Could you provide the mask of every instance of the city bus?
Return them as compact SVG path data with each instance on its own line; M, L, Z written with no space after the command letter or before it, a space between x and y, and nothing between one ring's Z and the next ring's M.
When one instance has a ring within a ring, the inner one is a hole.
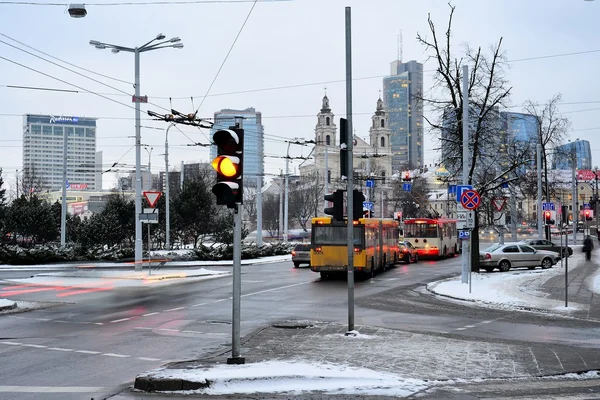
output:
M451 257L459 253L459 246L458 234L456 226L456 220L445 218L410 218L403 221L403 228L401 231L400 240L409 241L416 249L420 258L425 257L441 258L444 257Z
M378 271L382 271L387 267L396 264L399 258L398 229L398 221L392 219L370 218L361 218L354 222L353 234L354 250L354 272L372 276ZM341 274L347 271L348 259L347 234L348 230L346 222L335 221L330 217L317 217L312 219L310 261L310 267L312 271L317 272L324 278L336 273Z

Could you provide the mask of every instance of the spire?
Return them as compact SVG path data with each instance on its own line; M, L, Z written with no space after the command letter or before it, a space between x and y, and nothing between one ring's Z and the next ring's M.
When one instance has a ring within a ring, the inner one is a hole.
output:
M377 102L377 106L376 110L375 115L380 116L385 114L384 108L383 106L383 102L381 98L380 96Z
M331 110L329 106L329 100L326 94L325 94L322 101L322 106L321 113L327 113L331 112Z

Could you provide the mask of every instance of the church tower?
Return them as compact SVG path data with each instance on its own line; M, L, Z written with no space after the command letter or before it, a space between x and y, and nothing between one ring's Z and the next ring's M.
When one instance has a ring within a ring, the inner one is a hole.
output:
M334 122L334 115L331 110L328 97L325 95L322 101L322 108L317 116L318 120L315 129L315 138L316 144L315 148L319 152L324 152L326 145L329 149L329 153L333 151L330 147L336 147L337 142L336 137L337 127Z
M370 145L376 153L383 154L390 154L390 140L391 132L388 123L388 114L384 111L383 102L380 97L377 102L377 108L372 118L372 125L369 131L370 133Z

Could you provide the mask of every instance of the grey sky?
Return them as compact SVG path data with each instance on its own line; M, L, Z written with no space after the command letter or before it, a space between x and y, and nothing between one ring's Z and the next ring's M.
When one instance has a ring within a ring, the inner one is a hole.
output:
M265 129L265 172L276 175L284 168L285 140L294 137L313 139L316 119L326 87L335 118L345 115L344 8L351 5L353 21L353 78L377 77L354 81L354 126L357 136L366 137L384 75L389 74L389 63L397 57L398 33L403 30L403 60L426 61L427 55L415 39L417 32L429 36L426 15L430 12L440 34L445 30L449 8L444 0L295 0L257 3L242 33L198 114L208 118L219 109L254 107L263 113ZM125 6L87 5L88 15L81 19L71 19L66 12L66 6L9 5L0 3L0 32L54 56L91 70L130 82L134 81L133 54L97 50L88 44L90 39L132 47L143 44L162 31L167 37L180 36L185 46L182 50L164 49L143 54L141 62L141 93L158 106L148 104L148 108L160 112L159 106L169 108L169 97L173 97L173 107L184 112L193 111L190 96L194 96L194 107L198 107L253 3ZM10 182L16 169L21 169L22 114L29 113L98 117L98 150L104 151L104 164L110 165L118 160L134 166L134 113L131 101L133 86L80 71L129 94L114 96L117 91L57 67L0 43L1 56L124 103L118 104L94 95L36 91L7 88L6 84L67 89L77 89L0 59L0 140L5 180ZM600 1L568 0L455 0L456 9L453 33L456 52L464 42L487 49L502 36L508 60L600 50L600 33L595 28L600 10ZM556 93L562 93L564 102L559 109L573 120L569 138L590 140L594 165L598 165L600 124L596 120L600 105L597 67L600 51L586 54L512 62L507 74L513 89L511 111L520 111L523 101L545 102ZM173 128L169 135L171 165L178 167L181 161L209 161L208 148L186 146L192 141L208 143L208 133L181 126L190 139ZM142 125L160 128L142 130L142 142L153 146L152 160L153 172L164 169L164 123L143 120ZM435 140L427 133L425 144L425 163L436 162ZM430 88L432 63L426 62L424 88ZM308 148L291 147L290 153L295 156L308 155ZM291 85L305 86L275 90L252 91ZM113 177L106 174L104 187L113 183ZM142 163L147 164L147 153L142 151ZM16 44L1 35L0 40Z

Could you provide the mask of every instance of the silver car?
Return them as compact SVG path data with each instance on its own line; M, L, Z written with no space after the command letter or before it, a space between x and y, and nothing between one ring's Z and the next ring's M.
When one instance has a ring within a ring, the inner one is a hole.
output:
M526 267L529 269L533 269L538 266L544 269L550 268L558 262L560 258L558 253L544 250L537 250L530 246L522 242L518 243L495 244L480 252L479 257L479 261L480 267L484 268L487 272L491 272L496 268L504 272L513 267Z

